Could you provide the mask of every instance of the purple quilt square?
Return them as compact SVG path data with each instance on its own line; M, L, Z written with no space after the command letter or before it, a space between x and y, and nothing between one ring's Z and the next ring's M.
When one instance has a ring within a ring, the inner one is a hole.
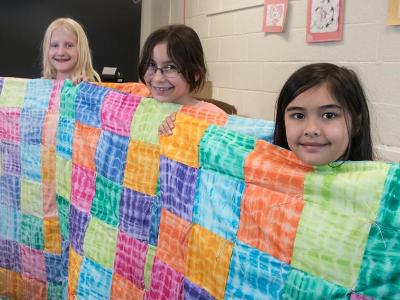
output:
M185 278L183 283L184 287L184 299L197 300L211 300L215 299L215 298L211 296L208 292L198 286L194 284L186 278Z
M174 213L184 219L190 222L192 221L193 206L196 187L197 175L197 169L182 164L171 160L165 157L161 156L160 161L160 182L161 200L163 204L163 207Z
M183 299L183 275L172 268L160 260L156 257L154 261L151 277L151 282L150 291L146 292L147 299Z
M15 241L3 240L0 239L0 267L6 269L19 273L21 272L21 257L19 244Z
M21 167L20 163L21 159L20 150L20 146L18 145L13 144L9 143L0 143L0 153L3 157L2 166L3 169L2 174L14 175L19 176L21 173Z
M83 242L89 219L89 216L85 213L74 207L74 205L70 205L70 216L69 229L70 227L69 236L72 245L76 252L83 256L84 255L83 250Z
M147 248L149 247L145 244L135 239L120 231L118 236L117 245L116 256L115 260L114 267L115 272L119 274L133 283L140 289L144 289L144 268L146 260Z
M124 189L120 205L120 221L119 228L126 233L134 237L139 240L144 241L148 241L149 239L150 221L152 208L154 204L157 200L155 196L150 196L131 190L125 187Z
M106 131L103 131L100 136L95 156L96 170L97 172L108 179L117 183L122 184L123 178L126 162L126 158L129 140L129 138L116 135Z
M20 177L16 176L8 175L0 175L0 204L10 206L15 209L20 209Z
M46 282L47 277L46 276L46 267L44 253L42 250L38 250L22 245L21 246L22 268L23 275L36 279L42 282Z

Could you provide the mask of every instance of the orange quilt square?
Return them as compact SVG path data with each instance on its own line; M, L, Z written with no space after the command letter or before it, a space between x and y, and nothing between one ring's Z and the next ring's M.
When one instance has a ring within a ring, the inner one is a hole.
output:
M282 148L277 147L267 142L258 140L256 143L255 149L249 154L245 161L244 172L245 181L268 188L272 190L294 195L294 196L303 195L304 183L305 175L313 170L313 167L303 163L297 158L293 152Z
M42 147L42 181L45 183L55 182L56 158L56 151L54 147L49 148L47 147Z
M2 296L7 297L11 299L22 299L22 278L20 273L18 273L8 270L1 268L0 269L0 297Z
M72 246L69 249L68 270L68 291L69 297L71 294L72 298L76 293L76 290L80 271L80 267L82 263L83 258L74 250Z
M223 299L228 276L230 263L233 247L232 243L214 234L201 226L196 224L191 229L189 238L187 262L186 267L186 276L191 281L204 289L216 299Z
M144 299L144 290L139 289L138 287L128 280L121 276L117 273L114 273L113 276L111 291L111 300L140 300Z
M183 274L185 267L185 261L187 249L188 237L191 223L179 217L163 208L159 228L158 245L156 253L156 256L169 265L177 271Z
M189 115L197 119L199 119L211 124L222 126L227 122L228 116L227 114L219 113L205 109L197 108L190 106L186 105L181 108L180 112L185 113L183 114Z
M282 193L251 184L247 184L245 188L241 205L241 210L239 227L237 235L238 239L289 264L293 253L294 242L299 221L304 205L303 197L294 197L288 194Z
M198 159L198 145L205 131L209 125L207 122L198 120L190 116L179 113L176 115L175 126L173 130L173 135L169 136L160 136L161 154L171 159L192 167L198 168L199 164Z
M47 287L46 283L27 277L23 276L22 279L22 299L43 300L47 300Z
M92 127L82 124L78 122L75 122L75 130L73 140L72 159L73 163L77 164L82 167L95 171L95 155L96 149L101 132L101 129Z
M59 111L57 110L48 110L46 113L45 118L43 123L42 136L42 143L44 146L51 147L55 147L56 145L57 128L59 116Z
M61 244L61 236L59 220L56 216L55 218L45 218L44 221L44 236L45 250L49 252L57 254L61 254L62 249Z
M139 192L149 195L155 195L156 193L159 169L160 150L158 145L151 144L140 141L131 140L128 147L128 151L125 170L124 185L125 186Z

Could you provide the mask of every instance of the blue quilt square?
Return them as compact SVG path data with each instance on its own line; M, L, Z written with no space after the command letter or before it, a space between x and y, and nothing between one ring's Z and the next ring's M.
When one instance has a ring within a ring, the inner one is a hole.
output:
M42 149L41 145L35 145L21 144L21 169L22 177L37 182L41 183L42 179Z
M68 264L63 262L62 256L53 254L52 253L44 252L45 257L46 269L46 274L48 283L62 283L67 280L68 272Z
M112 279L112 271L102 267L101 265L91 260L86 257L83 261L81 267L81 271L79 276L78 283L76 291L76 296L80 299L101 299L108 300L110 296L111 287Z
M192 221L193 208L195 191L196 191L197 175L198 169L187 166L178 162L173 161L161 155L160 160L160 184L161 198L163 205L163 207L174 213L180 217L190 222Z
M266 120L259 119L259 120L246 117L242 117L233 115L229 115L226 123L224 127L246 135L254 136L255 138L264 140L268 142L272 142L275 126L275 122Z
M103 176L108 179L122 185L126 161L129 138L116 135L106 131L103 131L101 134L96 151L95 159L96 165L96 171Z
M5 205L0 202L0 239L4 239L8 240L19 241L19 225L18 227L20 220L19 210L14 207L7 205Z
M89 125L93 127L99 128L101 124L100 112L101 106L103 102L105 96L109 90L103 87L85 82L80 82L80 88L77 93L75 102L76 104L75 116L77 120L83 124Z
M244 243L237 241L234 246L225 294L225 299L280 299L290 270L290 266L271 256L255 248L249 246Z
M202 168L199 173L195 198L193 217L193 223L197 223L211 231L230 241L235 240L240 218L240 209L242 196L244 188L244 181L230 176L221 174L214 171Z
M2 240L0 237L0 268L2 268L13 271L19 273L21 272L21 259L20 246L18 242L16 241Z
M0 175L0 205L5 205L15 208L13 209L20 209L20 177L18 176L6 175Z
M129 189L125 187L121 198L120 209L120 218L119 229L133 237L141 241L149 241L150 224L152 215L151 214L153 205L157 201L157 197L151 196L146 195Z
M57 132L57 143L56 147L57 155L59 155L67 159L72 160L72 145L74 128L74 124L73 120L59 116L59 120Z
M53 80L45 79L33 79L29 80L28 79L25 95L24 103L24 107L33 107L43 109L47 109L49 105L50 96L53 89L53 84L54 84Z
M20 131L21 143L26 144L40 145L42 140L42 131L43 123L45 116L45 110L40 110L27 108L23 108L21 113L20 124Z
M162 207L161 199L157 197L156 196L154 203L154 205L152 206L150 222L149 239L149 244L154 245L152 246L157 246L158 241L158 237L159 227L161 217Z
M2 163L1 161L2 170L0 170L0 174L2 175L6 174L20 176L21 172L21 164L20 145L13 144L9 143L1 143L0 141L0 157L2 157Z

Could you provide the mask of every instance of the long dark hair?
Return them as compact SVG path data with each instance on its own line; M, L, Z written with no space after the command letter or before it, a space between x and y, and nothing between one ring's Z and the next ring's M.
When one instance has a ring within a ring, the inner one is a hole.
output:
M300 94L311 88L325 84L332 95L341 106L351 119L351 126L346 126L352 130L349 133L349 145L346 153L339 160L352 160L357 161L374 159L370 125L370 118L368 106L365 94L360 82L355 72L349 69L329 63L317 63L304 66L291 75L284 85L280 93L276 104L275 113L275 127L273 143L289 150L286 133L284 118L286 107Z
M177 66L182 75L188 83L190 92L197 91L201 89L205 83L207 70L206 69L203 50L200 39L195 31L191 28L185 25L170 25L161 28L151 33L144 43L138 67L138 74L141 81L145 82L144 76L146 72L148 63L151 61L154 47L158 44L163 42L167 42L167 52L169 57Z

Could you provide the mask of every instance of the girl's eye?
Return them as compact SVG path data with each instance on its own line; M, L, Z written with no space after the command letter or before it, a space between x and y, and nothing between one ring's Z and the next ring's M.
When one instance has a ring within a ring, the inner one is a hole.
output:
M166 71L177 70L177 67L174 65L167 65L162 68Z
M295 119L300 120L304 118L304 115L301 113L294 113L290 116Z
M333 119L337 116L336 113L330 112L325 113L323 114L323 118L328 119Z

